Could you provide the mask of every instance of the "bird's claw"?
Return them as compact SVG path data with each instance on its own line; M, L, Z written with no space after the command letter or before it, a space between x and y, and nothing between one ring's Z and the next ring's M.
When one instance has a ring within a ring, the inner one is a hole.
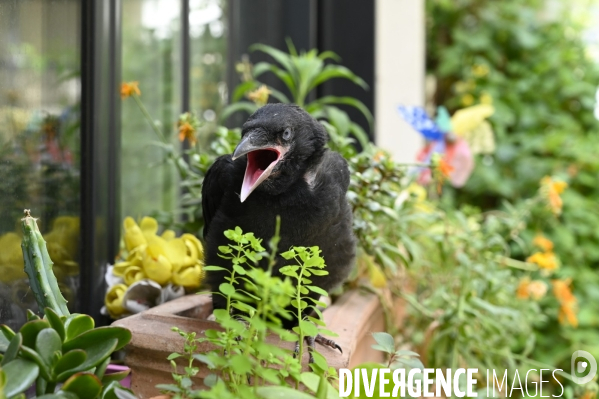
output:
M318 343L321 345L329 347L333 349L337 349L338 350L343 354L342 348L334 341L330 339L326 338L319 334L314 338L314 339L316 343Z
M304 339L306 342L308 348L309 358L309 364L314 363L314 358L312 352L315 351L315 343L319 343L321 345L334 349L339 350L342 355L343 353L342 349L335 341L326 338L319 334L315 337L306 336ZM295 346L294 355L294 359L299 352L300 345L298 341Z
M315 343L315 338L313 337L308 336L304 337L304 341L306 341L308 348L309 359L308 362L310 364L314 363L314 359L313 354ZM295 345L294 354L294 358L298 355L300 348L299 340Z

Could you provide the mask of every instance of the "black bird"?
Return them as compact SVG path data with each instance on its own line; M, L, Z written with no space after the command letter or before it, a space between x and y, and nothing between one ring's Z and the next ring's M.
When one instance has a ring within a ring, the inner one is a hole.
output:
M297 105L283 104L268 104L252 114L242 127L242 137L233 154L219 157L207 172L202 186L202 204L205 223L203 232L206 245L206 265L219 265L230 270L231 264L217 255L219 246L228 244L224 231L239 226L245 232L250 231L266 242L274 235L277 214L281 217L279 249L284 251L293 246L319 246L329 275L312 277L313 284L327 291L341 284L350 272L355 256L355 238L352 231L352 214L346 196L350 178L347 162L341 155L325 148L328 136L323 126ZM227 274L223 272L208 272L207 283L216 291ZM212 295L214 309L226 308L226 301L219 295ZM341 350L333 341L317 336L316 342ZM273 274L278 276L277 268L290 263L279 256ZM289 329L297 325L297 320L283 320L283 326ZM268 267L265 261L260 267ZM310 293L316 298L318 294Z

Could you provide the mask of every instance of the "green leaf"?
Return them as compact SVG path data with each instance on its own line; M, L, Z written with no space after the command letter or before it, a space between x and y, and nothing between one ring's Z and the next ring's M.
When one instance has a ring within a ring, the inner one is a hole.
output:
M88 315L82 314L73 314L68 316L64 325L65 327L65 342L72 340L82 334L93 329L95 325L94 319Z
M21 327L20 332L23 337L23 345L34 349L36 340L38 333L44 329L49 328L50 324L45 320L33 320L26 323Z
M257 82L253 81L249 81L243 82L238 85L233 92L232 96L231 97L231 102L236 102L240 100L246 93L254 89L258 86ZM257 66L258 65L254 66L254 70L255 70Z
M244 355L238 354L240 355L235 355L231 357L230 362L231 366L235 373L240 374L244 374L249 373L252 369L252 364L248 357Z
M124 347L131 339L131 332L127 329L120 327L105 326L107 327L100 327L86 332L63 344L63 353L75 349L82 349L91 346L95 343L113 338L117 339L118 342L115 350L118 350Z
M312 372L303 372L300 377L300 381L312 392L318 392L322 385L324 384L320 376ZM338 391L329 383L324 378L324 382L326 382L326 396L321 396L327 399L338 399L339 395Z
M99 396L102 389L101 381L93 374L89 373L77 373L69 378L63 385L61 389L64 391L74 393L80 398L94 399Z
M314 396L301 391L296 390L292 388L280 386L265 386L256 388L256 393L260 398L269 399L314 399Z
M103 380L103 378L107 368L111 361L111 357L109 355L105 360L96 367L94 373L100 380Z
M315 100L306 106L306 109L312 110L320 106L331 104L342 104L351 106L359 110L366 118L369 124L371 130L373 130L373 125L374 119L369 109L360 101L352 97L325 96Z
M101 379L102 384L107 384L114 381L120 381L127 377L131 372L131 371L132 370L129 369L120 371L117 372L105 373L103 377Z
M308 90L311 90L324 82L334 78L342 78L347 79L358 85L367 91L369 88L368 84L362 79L353 73L352 71L345 67L340 65L327 65L316 77L311 83Z
M44 311L45 317L49 323L52 328L58 333L62 342L65 340L66 334L63 320L61 318L52 308L45 308Z
M86 360L87 357L86 352L80 349L75 349L77 350L72 350L64 354L58 361L55 365L53 371L55 375L63 377L61 378L57 378L58 381L62 381L74 374L78 367ZM73 370L71 374L68 373L69 370Z
M6 377L6 384L4 388L4 395L9 398L19 393L23 392L31 386L38 376L39 372L39 367L33 362L23 359L16 359L1 367Z
M205 364L211 369L215 368L215 364L212 361L207 355L203 354L193 354L193 358Z
M377 333L372 333L373 337L380 347L383 348L382 350L388 353L393 354L395 351L395 343L394 339L390 334L383 332L375 332Z
M79 396L71 392L66 392L61 390L56 393L49 394L45 394L41 396L38 396L37 399L82 399Z
M22 346L23 341L21 333L17 333L10 342L0 364L3 366L12 361L16 358Z
M246 273L245 269L242 267L238 265L233 265L233 268L237 274L241 275L245 275Z
M224 108L221 114L220 118L222 122L226 121L230 116L237 112L245 111L248 114L252 114L259 108L255 103L248 102L242 101L244 102L239 102L231 104Z
M39 332L36 339L35 345L35 349L41 358L48 367L51 368L54 360L54 356L57 351L61 355L62 343L60 336L53 328L47 328Z
M328 293L324 290L319 287L310 285L308 285L305 287L309 289L309 290L319 294L322 296L328 297Z
M75 349L79 349L84 350L87 356L84 362L73 370L69 370L57 376L57 380L63 380L69 373L85 371L97 366L101 363L116 350L118 342L117 338L107 338L91 342L83 342L79 348L72 348Z
M39 320L40 318L39 316L34 313L34 312L29 309L27 309L27 320L30 321L35 320Z
M0 334L4 336L8 342L9 341L13 339L12 338L15 336L15 332L6 325L0 325Z
M300 321L299 326L304 333L306 335L310 336L314 336L318 335L318 330L316 326L312 323L308 321L304 320Z
M22 345L20 353L21 357L34 362L39 368L39 372L40 376L47 380L51 380L51 371L49 366L44 362L40 356L35 350Z
M233 286L229 283L221 283L219 287L219 291L228 296L232 296L235 292L235 290Z
M228 270L222 267L216 266L204 266L202 269L202 270L207 271L226 271Z

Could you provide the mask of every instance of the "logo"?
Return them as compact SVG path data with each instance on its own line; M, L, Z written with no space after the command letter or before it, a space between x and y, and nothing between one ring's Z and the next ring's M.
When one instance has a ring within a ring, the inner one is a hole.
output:
M579 384L584 384L592 380L595 376L597 372L597 363L595 358L588 352L582 350L578 350L573 353L571 359L571 374L573 381ZM581 377L578 376L586 372L588 372L587 376ZM584 357L584 360L579 359Z

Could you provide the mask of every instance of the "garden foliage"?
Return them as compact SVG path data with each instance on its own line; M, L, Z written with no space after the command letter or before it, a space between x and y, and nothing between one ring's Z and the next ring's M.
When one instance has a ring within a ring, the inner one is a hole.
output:
M599 322L599 276L597 272L599 265L599 190L598 186L599 160L596 155L599 124L592 112L596 104L595 95L599 81L599 66L584 38L584 23L566 3L533 0L492 2L480 0L465 0L459 1L427 0L427 72L436 79L435 103L453 109L490 99L497 112L490 119L497 136L497 150L495 155L478 159L474 173L467 185L459 191L446 191L446 201L457 205L472 204L486 211L501 208L505 200L518 207L536 192L544 176L557 176L569 186L563 193L563 209L552 217L540 208L532 209L527 225L522 232L522 245L513 245L514 256L524 260L536 251L532 239L539 234L550 240L552 248L544 257L538 255L531 260L544 261L561 260L561 266L555 268L553 276L561 281L572 280L567 290L572 289L575 297L560 295L562 299L577 300L580 310L574 324L546 305L542 312L548 315L546 321L535 326L537 345L531 356L569 369L570 354L576 349L584 347L599 357L599 347L595 338ZM554 291L564 292L563 286L553 284Z

